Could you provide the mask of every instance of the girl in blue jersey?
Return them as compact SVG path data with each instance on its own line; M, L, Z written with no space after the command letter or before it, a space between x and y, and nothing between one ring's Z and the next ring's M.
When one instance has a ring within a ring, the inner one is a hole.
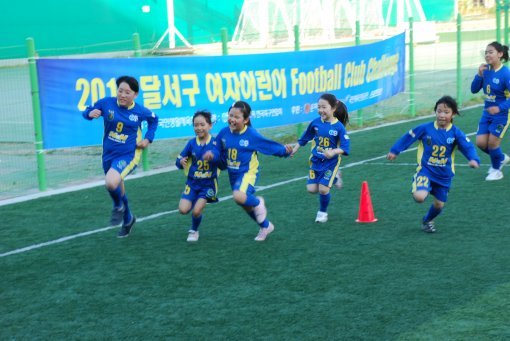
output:
M456 147L469 161L469 167L478 168L480 162L474 146L462 131L453 124L453 116L459 114L456 101L451 96L443 96L436 103L434 109L437 120L417 126L401 137L391 148L387 156L387 160L395 160L400 153L410 147L415 141L419 141L418 152L418 166L412 182L412 191L414 200L419 203L423 203L429 194L434 195L434 200L427 213L422 220L422 231L429 233L435 232L434 220L441 212L447 200L451 182L455 172L454 161Z
M84 118L89 120L96 119L102 116L104 121L104 129L102 163L105 176L105 185L113 201L113 208L110 223L116 225L122 222L122 226L118 234L118 238L127 237L136 221L136 217L131 212L125 191L124 178L137 167L143 150L153 141L159 120L156 115L148 109L134 102L139 92L139 84L135 78L128 76L123 76L116 79L117 91L117 97L112 97L100 99L94 105L87 108L82 114ZM143 139L141 127L143 121L147 121L148 129Z
M315 222L320 223L324 223L328 221L328 215L327 211L330 200L330 189L335 182L341 181L339 168L341 161L341 155L349 155L350 149L350 141L345 126L348 121L348 112L346 106L332 94L322 94L318 102L318 112L320 116L312 121L307 128L294 147L292 154L295 154L300 147L306 145L309 141L313 141L311 151L309 173L307 183L307 188L308 192L314 194L319 193L319 210L316 216Z
M202 220L202 213L205 207L208 202L217 202L217 190L218 186L217 181L219 157L219 152L216 146L216 140L213 139L209 132L212 127L211 113L206 111L197 111L193 117L193 124L196 137L188 141L186 145L176 160L176 166L184 171L187 176L186 184L179 203L179 213L186 214L192 210L192 224L191 228L188 232L187 242L196 242L199 238L199 226Z
M503 63L509 60L508 47L496 42L492 42L486 47L485 54L485 63L480 65L477 73L472 81L471 88L471 93L478 93L482 88L485 95L485 101L483 113L479 123L476 140L476 143L479 148L490 156L491 163L486 180L489 181L499 180L503 178L502 167L510 162L510 157L502 152L500 145L501 141L508 127L508 111L510 107L510 70Z
M267 218L267 211L263 198L255 196L255 184L258 177L259 169L258 152L269 155L284 157L289 156L292 150L291 145L283 145L264 137L251 126L250 118L251 108L249 104L243 101L236 101L228 111L228 126L222 129L216 137L222 160L228 172L230 184L233 191L234 201L244 209L248 214L260 227L259 232L255 238L256 241L264 241L269 234L274 231L274 225Z

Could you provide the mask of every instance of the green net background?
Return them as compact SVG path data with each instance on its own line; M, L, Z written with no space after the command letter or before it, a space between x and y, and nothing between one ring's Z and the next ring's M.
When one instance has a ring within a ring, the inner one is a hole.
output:
M130 56L134 55L132 33L139 33L144 54L149 54L167 27L166 2L153 0L145 1L134 0L128 5L118 0L100 1L94 0L78 8L66 1L53 1L49 4L36 1L9 4L0 15L2 41L0 43L0 186L0 200L38 192L37 167L34 143L34 130L30 82L26 57L25 38L34 37L38 56L62 56L86 54L88 58L92 56L101 57ZM444 94L457 95L456 68L456 21L453 1L423 0L423 11L433 22L438 39L434 42L414 45L415 67L415 103L417 115L431 114L434 101ZM193 54L221 55L221 29L226 27L229 37L233 35L244 1L187 1L174 1L176 27L194 47ZM496 39L496 13L494 7L485 8L477 1L459 1L459 10L463 20L461 37L462 55L461 81L462 85L461 101L464 106L481 101L481 95L470 95L469 86L478 66L482 61L486 44ZM48 189L56 189L103 179L99 147L45 150L46 173ZM410 117L409 76L406 76L406 92L362 111L363 127ZM156 140L149 149L149 169L157 170L173 165L176 156L187 139ZM291 125L282 127L264 129L262 133L281 142L295 142L301 126ZM342 41L318 46L302 45L302 49L335 47L355 44L352 36ZM261 50L230 47L229 54L272 52L267 49ZM352 112L349 130L359 129L357 117L361 112ZM368 43L383 36L365 36L360 43ZM141 13L142 5L151 5L151 13ZM273 51L282 51L281 46ZM43 18L40 13L47 13Z

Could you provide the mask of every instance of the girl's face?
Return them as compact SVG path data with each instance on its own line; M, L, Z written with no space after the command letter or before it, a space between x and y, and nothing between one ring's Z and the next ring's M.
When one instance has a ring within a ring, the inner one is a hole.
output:
M228 121L231 131L236 132L241 132L247 124L248 120L243 117L243 112L238 108L233 107L229 110L228 117Z
M319 99L318 104L318 112L324 122L330 122L333 120L334 116L334 108L329 103L329 102L323 99Z
M452 109L447 106L443 103L439 103L436 109L436 119L438 127L443 128L447 128L450 124L452 121L454 113L453 113Z
M494 66L499 66L501 57L502 57L503 53L504 52L498 52L492 45L488 45L485 51L485 60L487 64Z
M200 140L204 140L208 137L210 129L212 128L212 125L207 122L204 116L200 115L199 115L194 118L193 122L194 130L196 135Z
M123 107L128 107L132 105L134 101L135 98L137 97L138 93L134 92L126 82L121 82L117 90L117 100L119 105Z

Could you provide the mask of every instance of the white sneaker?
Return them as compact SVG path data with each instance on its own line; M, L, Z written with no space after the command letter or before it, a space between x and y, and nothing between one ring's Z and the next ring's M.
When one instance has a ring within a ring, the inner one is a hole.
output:
M336 175L336 179L337 179L336 183L334 184L337 189L342 189L343 185L343 182L342 175L341 171L338 171Z
M198 231L190 230L187 232L189 233L187 238L187 242L197 242L199 238L199 233Z
M501 163L499 170L501 171L506 164L510 163L510 156L506 154L504 154L504 158L502 162Z
M255 238L254 240L257 241L264 241L268 235L274 231L274 226L270 221L269 224L267 228L260 228L259 232Z
M489 174L497 170L495 169L491 166L490 167L487 172L487 174Z
M317 223L324 223L328 221L328 213L320 211L318 211L317 214L315 221Z
M259 205L255 206L253 209L253 211L255 215L256 220L258 224L263 223L267 216L267 210L265 206L265 202L263 198L259 196L257 197L260 201Z
M503 174L502 171L498 170L495 170L488 174L485 180L488 181L494 181L499 180L503 178Z

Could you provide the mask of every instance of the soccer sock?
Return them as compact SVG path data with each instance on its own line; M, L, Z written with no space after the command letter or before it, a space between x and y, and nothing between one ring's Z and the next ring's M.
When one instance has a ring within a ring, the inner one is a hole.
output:
M319 194L319 197L320 207L319 211L323 212L327 212L327 210L330 200L330 193L326 194Z
M249 211L251 212L247 212L248 215L255 221L256 221L256 217L254 211Z
M493 149L489 149L489 153L491 161L492 167L492 168L497 169L499 169L504 158L504 154L502 153L501 148L497 147L499 148Z
M120 184L116 189L112 190L108 190L109 193L114 203L114 207L118 208L122 206L122 190Z
M266 218L262 223L261 223L258 225L262 228L267 228L269 226L269 222Z
M122 202L125 208L123 219L125 224L128 224L130 221L131 223L132 215L132 214L129 208L128 199L126 194L125 193L122 197Z
M204 216L200 215L201 216L195 217L192 213L192 225L191 229L194 231L198 231L199 226L202 220L202 217Z
M246 206L255 207L259 205L260 201L256 196L247 194L247 198L243 206Z
M434 220L434 218L438 216L442 211L442 209L438 209L433 205L431 205L428 212L427 213L423 218L423 222L428 222Z

